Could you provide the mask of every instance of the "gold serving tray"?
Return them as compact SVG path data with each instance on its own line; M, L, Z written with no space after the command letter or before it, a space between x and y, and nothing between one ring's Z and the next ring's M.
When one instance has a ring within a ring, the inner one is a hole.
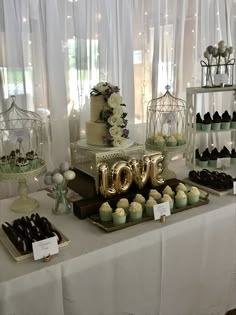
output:
M128 215L126 223L118 225L114 225L113 222L101 222L99 214L95 214L88 217L88 220L93 224L97 226L107 232L112 232L133 226L147 221L154 220L154 217L145 216L145 212L144 215L141 219L135 221L131 221ZM208 198L209 194L203 191L200 191L201 195L199 200L196 204L192 205L188 205L185 207L179 208L175 208L171 211L171 215L184 211L204 205L208 204L209 203L209 199Z
M15 260L18 262L33 257L33 252L26 254L22 255L17 249L8 237L2 228L0 228L0 239L2 243L7 250L14 259ZM62 240L60 244L59 243L59 248L62 248L68 245L71 241L68 237L63 234L60 230L53 225L52 226L53 228L57 230L60 234L62 238Z

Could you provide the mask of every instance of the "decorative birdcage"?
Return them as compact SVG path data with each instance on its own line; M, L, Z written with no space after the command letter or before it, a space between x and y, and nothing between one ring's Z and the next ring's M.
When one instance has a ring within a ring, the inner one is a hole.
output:
M5 180L19 180L19 191L20 197L11 208L16 211L20 212L25 211L30 211L38 207L39 203L32 201L27 195L27 191L26 178L37 177L43 174L46 170L46 163L43 159L42 128L42 121L39 115L34 112L21 109L15 102L15 98L13 95L12 99L12 103L8 110L0 113L0 179Z
M182 99L173 96L170 92L170 86L166 86L166 91L164 95L160 97L153 99L148 103L147 110L146 140L146 149L154 151L159 150L165 154L163 177L166 178L170 178L175 177L175 174L168 169L168 160L172 157L179 154L184 152L186 145L186 102Z

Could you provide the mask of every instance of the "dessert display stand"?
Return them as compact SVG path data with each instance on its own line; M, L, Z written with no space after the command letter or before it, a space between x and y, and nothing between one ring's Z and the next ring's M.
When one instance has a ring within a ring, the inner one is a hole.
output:
M28 196L28 190L27 179L33 178L37 178L45 173L47 169L46 162L40 159L39 163L39 167L33 170L27 172L17 173L1 173L0 171L0 179L3 180L17 180L18 182L18 190L19 198L13 201L13 202L10 207L12 211L19 212L30 212L36 210L39 206L39 202L35 199Z
M186 125L187 133L186 131L187 141L187 146L185 155L186 161L186 165L191 169L197 169L198 167L196 164L195 150L197 149L197 143L198 137L204 136L209 137L213 134L217 135L218 134L230 134L232 147L235 148L236 144L236 129L222 130L211 130L207 132L199 130L200 131L196 130L196 120L198 97L199 95L208 93L230 92L234 92L234 107L236 101L236 85L231 86L219 87L191 87L186 89L186 100L187 104L186 119ZM220 169L225 170L224 164ZM233 108L234 111L236 108ZM206 168L213 169L208 167Z
M106 147L86 146L85 141L79 141L71 144L71 162L73 167L78 170L82 172L85 176L88 175L92 182L94 181L96 190L98 193L99 181L97 167L98 163L104 162L108 164L109 166L119 159L127 159L131 157L139 159L145 154L145 149L144 145L137 144L130 140L130 146L122 147L110 147L104 148ZM86 183L83 183L87 186L88 182L86 179ZM82 185L81 181L80 183L81 187Z

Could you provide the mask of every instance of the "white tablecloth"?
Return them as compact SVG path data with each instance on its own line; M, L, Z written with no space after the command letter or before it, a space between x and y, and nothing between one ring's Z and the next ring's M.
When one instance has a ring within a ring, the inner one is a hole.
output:
M236 306L236 198L233 194L222 197L210 196L210 201L208 205L192 209L169 217L165 226L158 222L151 221L112 233L106 233L86 220L81 221L73 215L57 216L51 214L52 199L43 191L32 194L41 202L39 213L46 216L71 239L71 244L61 250L59 255L54 256L50 263L35 262L31 259L16 263L0 243L0 315L119 315L123 314L148 315L207 315L224 314L228 310ZM0 223L14 219L20 215L9 210L10 200L0 200Z

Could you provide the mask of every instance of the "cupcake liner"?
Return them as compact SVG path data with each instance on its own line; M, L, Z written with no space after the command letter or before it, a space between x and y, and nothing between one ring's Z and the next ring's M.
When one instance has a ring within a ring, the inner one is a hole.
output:
M231 123L230 128L235 129L236 129L236 121L231 121Z
M187 203L187 198L182 198L184 199L175 199L175 204L176 208L179 208L186 207Z
M112 221L112 212L110 211L99 211L100 215L100 218L102 222L107 222Z
M146 207L146 213L148 217L153 217L154 216L154 212L153 207Z
M202 130L202 124L200 123L196 123L196 130L199 130L197 131Z
M213 122L211 126L211 129L216 131L221 129L221 122L219 122L215 123L217 122Z
M230 129L230 127L231 123L229 122L222 122L221 124L221 128L222 130L226 130Z
M129 212L130 218L130 220L133 221L138 220L142 218L142 211L136 211L138 212L131 211Z
M203 168L209 167L208 166L208 161L203 161L199 160L198 165Z
M211 129L211 125L213 124L202 124L201 127L202 127L202 131L209 132Z
M113 223L114 225L118 225L126 223L126 216L120 216L115 215L111 216L113 217Z
M193 204L197 203L199 200L199 195L189 195L187 196L188 200L188 204L192 205Z
M208 162L208 166L214 168L218 167L217 166L217 160L209 160Z

